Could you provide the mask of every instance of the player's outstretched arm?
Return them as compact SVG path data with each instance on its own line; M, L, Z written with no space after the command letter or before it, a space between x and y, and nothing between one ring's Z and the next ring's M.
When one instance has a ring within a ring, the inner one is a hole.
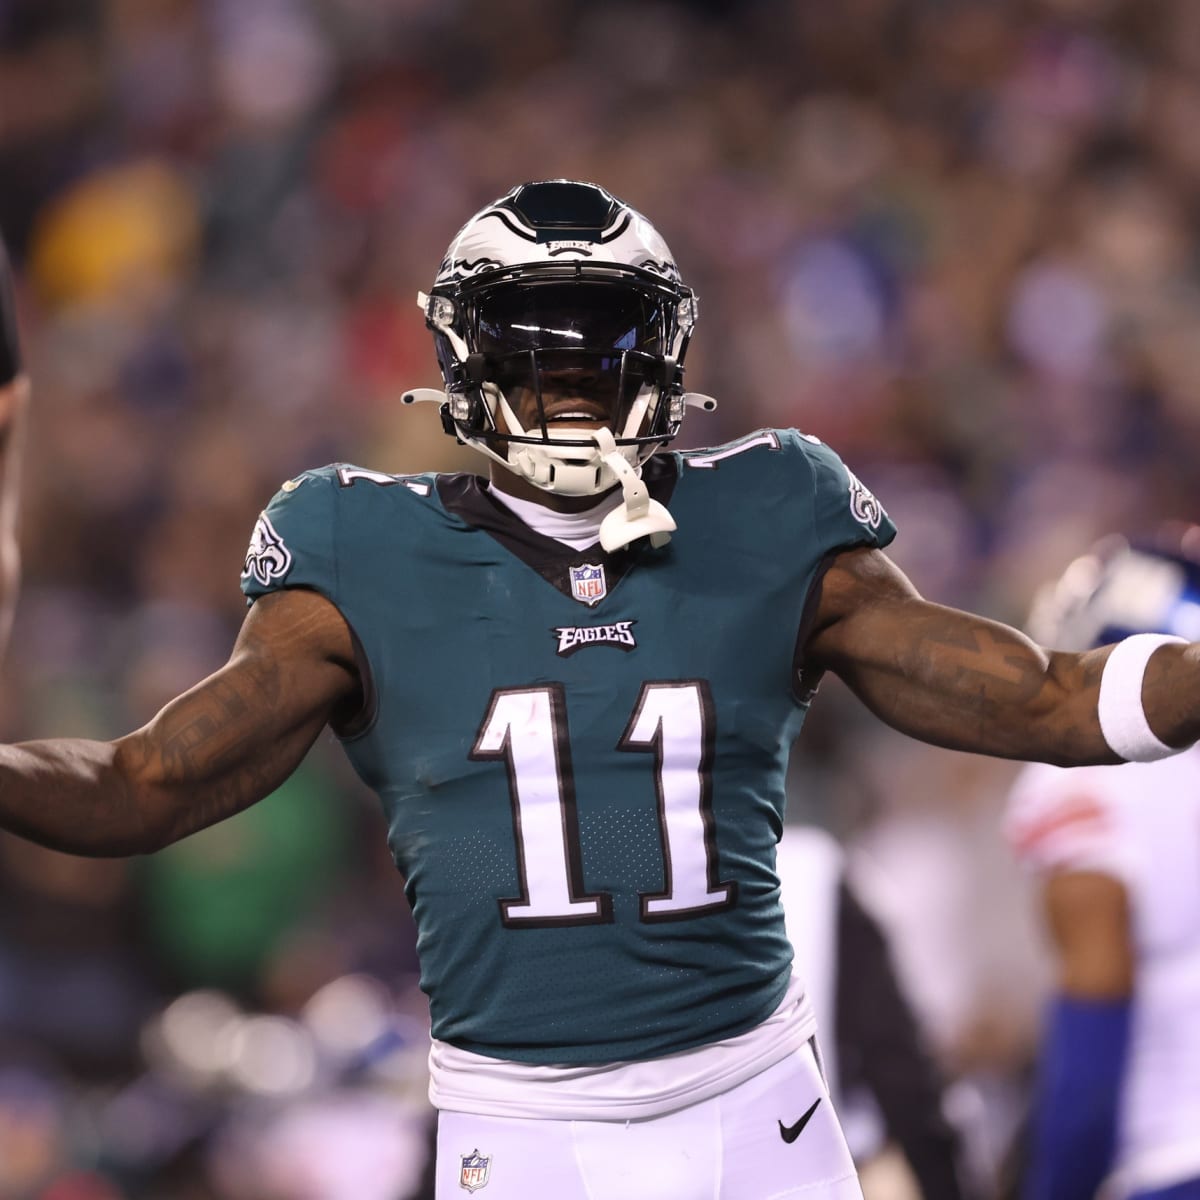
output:
M1106 647L1080 654L1046 651L1009 626L923 600L902 572L880 551L863 549L840 554L825 575L815 623L805 648L806 669L829 669L841 677L871 710L892 726L919 739L945 747L1011 758L1073 765L1122 762L1103 737L1098 712L1101 678L1112 648ZM1152 734L1171 747L1184 747L1200 737L1200 647L1177 644L1156 649L1147 666L1140 700Z
M353 715L361 696L349 629L333 604L313 592L290 589L263 597L250 609L227 665L167 705L147 726L113 742L55 739L0 747L0 827L56 849L93 857L150 852L244 809L272 792L298 765L326 723Z

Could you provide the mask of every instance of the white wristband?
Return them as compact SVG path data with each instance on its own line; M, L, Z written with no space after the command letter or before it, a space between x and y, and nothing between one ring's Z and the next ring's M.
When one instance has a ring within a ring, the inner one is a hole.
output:
M1124 760L1132 762L1151 762L1180 752L1164 743L1152 731L1147 721L1141 699L1143 678L1149 658L1160 647L1169 643L1184 643L1185 639L1169 635L1145 633L1131 636L1116 644L1105 664L1101 679L1098 703L1098 715L1102 733L1109 747Z

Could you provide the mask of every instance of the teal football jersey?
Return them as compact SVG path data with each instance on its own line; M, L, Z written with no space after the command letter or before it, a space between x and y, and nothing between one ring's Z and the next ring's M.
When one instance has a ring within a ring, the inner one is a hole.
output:
M783 997L791 965L773 860L783 824L785 759L807 708L798 688L798 638L814 583L832 554L847 547L887 545L896 531L880 504L826 446L796 431L764 430L715 450L659 453L643 468L651 492L670 507L679 529L661 549L643 542L611 555L594 546L580 553L533 531L497 502L475 475L392 476L348 466L326 467L291 480L273 499L255 527L242 584L251 599L278 588L314 588L338 607L356 636L367 671L368 705L357 728L341 731L350 761L383 803L394 861L406 879L434 1036L475 1053L530 1063L589 1063L652 1058L734 1035L767 1018Z

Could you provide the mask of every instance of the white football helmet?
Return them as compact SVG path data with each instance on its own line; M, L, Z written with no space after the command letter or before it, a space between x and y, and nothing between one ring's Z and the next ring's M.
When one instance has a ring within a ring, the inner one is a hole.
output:
M1045 646L1061 650L1082 651L1118 641L1133 634L1151 632L1173 634L1191 640L1200 639L1200 526L1176 522L1162 525L1148 540L1132 543L1120 534L1106 537L1068 565L1061 577L1041 588L1034 598L1026 628L1031 638Z
M675 525L666 510L650 499L638 470L654 451L677 435L688 404L712 410L716 401L683 390L683 360L696 318L696 295L684 284L666 243L645 217L595 184L554 180L521 184L471 218L451 243L430 293L417 296L435 343L446 392L418 389L404 395L405 401L439 401L445 430L545 491L564 496L600 495L620 482L627 500L621 516L608 526L608 540L619 546L648 533L660 544Z

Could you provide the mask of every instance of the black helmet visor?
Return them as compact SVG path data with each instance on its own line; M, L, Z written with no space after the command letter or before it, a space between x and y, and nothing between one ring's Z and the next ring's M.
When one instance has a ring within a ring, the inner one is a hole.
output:
M510 400L525 390L536 396L537 410L531 423L544 425L547 416L542 397L565 393L588 398L619 430L644 382L658 380L656 370L668 346L666 298L636 284L580 280L531 283L527 281L495 284L472 299L468 320L475 347L486 360L486 374Z
M477 350L489 356L544 349L604 352L617 357L624 351L636 351L655 356L665 354L666 329L663 298L633 284L582 280L567 282L515 282L498 284L481 293L473 303L473 323Z

